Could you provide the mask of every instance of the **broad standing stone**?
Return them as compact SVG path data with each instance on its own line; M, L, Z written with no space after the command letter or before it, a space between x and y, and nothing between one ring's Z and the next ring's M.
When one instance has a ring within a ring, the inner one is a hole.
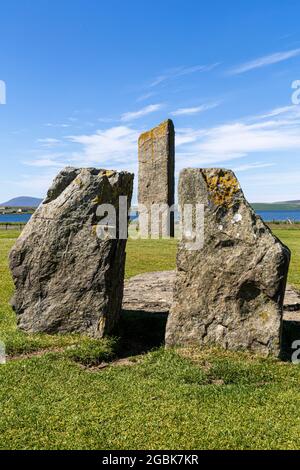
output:
M172 207L174 203L174 187L175 157L175 134L173 122L171 120L167 120L155 128L141 135L139 139L139 176L138 199L139 205L143 205L148 212L149 216L147 218L147 213L141 212L139 218L139 223L141 235L146 238L149 233L149 236L152 224L152 234L158 237L165 235L174 236L174 214L172 211L170 217L168 211L163 209ZM159 211L153 212L151 220L150 212L153 205L161 205L162 211L160 216Z
M204 228L204 247L195 251L187 249L186 241L190 242L190 233L187 241L184 234L177 256L177 274L175 283L174 300L168 322L165 341L168 346L194 344L202 345L211 344L234 350L243 349L266 355L279 356L282 324L282 309L290 256L289 250L274 236L270 230L254 212L246 200L233 172L221 169L184 169L180 175L179 188L179 203L181 208L186 204L204 204L205 209Z
M128 207L131 201L133 181L133 175L129 173L90 169L66 168L57 176L44 201L34 214L20 236L10 254L10 265L16 289L12 304L17 314L19 328L28 332L64 333L71 332L83 332L97 339L110 332L119 318L123 293L125 255L126 239L101 239L97 236L100 219L97 215L97 208L102 204L112 204L118 216L119 196L128 196Z

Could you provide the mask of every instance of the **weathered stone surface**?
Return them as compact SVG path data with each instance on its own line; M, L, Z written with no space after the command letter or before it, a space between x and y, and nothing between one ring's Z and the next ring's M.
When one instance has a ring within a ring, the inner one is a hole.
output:
M284 320L287 321L296 321L300 322L300 292L288 285L286 290L284 302Z
M282 323L282 307L290 256L290 251L271 232L246 201L237 179L231 171L220 169L186 169L180 175L179 190L180 208L185 204L204 204L205 210L204 235L204 247L195 251L187 250L187 243L191 239L184 234L177 256L177 271L174 294L174 300L169 317L166 332L166 342L168 346L196 343L201 345L214 344L230 349L245 349L265 355L279 355Z
M160 272L146 273L131 278L125 282L124 290L123 307L124 310L138 311L164 313L168 313L173 299L173 289L175 278L175 271L164 271Z
M174 216L172 212L169 218L169 211L163 211L160 216L159 212L152 214L152 219L149 211L154 204L158 204L169 208L173 206L174 202L174 197L175 147L175 134L173 122L171 120L167 120L155 128L141 135L139 139L139 170L138 201L139 205L143 205L148 210L148 214L143 212L140 213L139 220L140 232L143 237L147 237L152 226L152 234L157 237L168 234L172 237L174 236Z
M118 213L119 196L128 196L128 206L131 201L133 177L130 173L90 169L66 168L57 176L44 201L35 213L17 241L10 255L10 265L16 289L12 304L17 314L19 328L28 332L45 332L50 333L83 332L93 337L101 337L112 330L120 315L123 291L126 240L99 239L97 229L100 219L96 212L100 204L112 204Z
M176 275L176 271L162 271L160 272L151 272L135 276L125 281L123 303L123 309L126 310L162 313L169 313L173 302L173 293ZM286 321L300 321L300 293L291 286L287 285L284 299L283 318Z

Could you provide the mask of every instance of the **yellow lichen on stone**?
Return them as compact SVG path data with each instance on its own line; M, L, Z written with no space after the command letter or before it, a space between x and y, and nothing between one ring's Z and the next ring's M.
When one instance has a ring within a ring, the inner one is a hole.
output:
M79 186L79 188L82 188L83 187L83 183L81 178L80 177L79 175L74 181L75 184Z
M91 203L97 204L101 204L101 199L99 195L91 201L93 202Z
M205 179L208 187L209 192L215 205L220 206L227 207L227 208L231 207L233 203L233 199L235 195L240 189L239 183L232 173L228 171L218 173L211 176L206 172L202 173Z
M115 175L116 173L116 171L110 170L103 170L105 171L100 172L99 176L105 176L109 178Z
M92 225L92 234L93 236L97 236L97 230L98 226L96 225Z
M265 323L269 320L270 316L269 312L265 311L264 311L259 314L259 315L262 321Z
M153 161L154 157L154 145L156 141L168 135L169 125L169 120L166 120L156 127L152 129L149 131L143 133L139 138L139 148L150 142L151 148L151 158Z
M158 138L163 137L167 134L169 123L168 119L156 127L142 134L141 135L139 139L139 143L142 144L147 141L153 139L151 140Z

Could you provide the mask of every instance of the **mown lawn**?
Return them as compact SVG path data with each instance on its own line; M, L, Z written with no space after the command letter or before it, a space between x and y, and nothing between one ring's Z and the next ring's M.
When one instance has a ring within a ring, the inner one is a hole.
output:
M292 253L291 263L290 265L289 276L288 281L297 288L300 289L300 227L297 229L273 229L274 234L286 244L290 249Z
M77 362L94 365L103 360L109 361L118 355L119 341L115 339L96 342L74 335L52 337L46 335L28 336L16 331L15 317L8 304L13 288L7 265L7 254L18 233L0 231L0 338L6 342L8 354L18 354L48 348L55 350L40 357L18 359L0 366L0 449L259 449L293 449L299 447L300 431L300 366L268 359L252 357L246 354L225 352L211 349L201 351L191 350L165 351L161 348L133 358L132 365L94 369L87 369ZM126 277L148 271L171 269L175 266L176 242L130 241L128 245ZM300 230L277 229L276 233L292 250L293 256L289 281L300 287ZM127 326L127 332L143 327L146 323L135 317ZM151 319L147 318L147 329L151 331Z

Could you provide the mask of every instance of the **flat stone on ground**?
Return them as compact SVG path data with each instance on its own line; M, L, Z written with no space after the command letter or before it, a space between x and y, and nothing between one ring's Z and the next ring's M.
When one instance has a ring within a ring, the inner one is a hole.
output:
M169 312L173 301L173 291L176 273L173 271L161 271L142 274L131 278L125 282L123 304L123 309L126 310L151 312L160 313L164 313ZM288 284L286 291L284 305L284 315L283 319L287 321L300 321L300 293Z

